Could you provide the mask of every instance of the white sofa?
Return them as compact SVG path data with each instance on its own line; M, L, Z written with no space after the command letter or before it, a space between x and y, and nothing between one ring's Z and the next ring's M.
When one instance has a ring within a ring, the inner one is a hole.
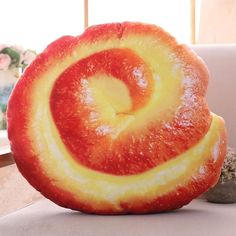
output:
M208 103L211 111L223 117L225 120L228 133L228 145L232 147L236 148L236 44L232 45L195 45L191 48L204 60L208 67L210 74L210 79L207 96Z

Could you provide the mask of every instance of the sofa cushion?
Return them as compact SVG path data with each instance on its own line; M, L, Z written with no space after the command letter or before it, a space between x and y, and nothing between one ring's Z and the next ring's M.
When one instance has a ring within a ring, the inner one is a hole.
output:
M207 94L207 98L209 106L211 111L223 117L225 120L228 133L228 145L234 147L236 143L236 44L231 45L193 45L192 48L205 62L207 64L210 74L210 80Z

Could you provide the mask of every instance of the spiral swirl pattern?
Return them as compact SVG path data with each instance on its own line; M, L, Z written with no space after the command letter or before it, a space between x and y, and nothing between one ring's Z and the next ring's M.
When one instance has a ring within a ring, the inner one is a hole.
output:
M224 123L222 119L209 111L205 98L208 81L208 72L203 62L185 46L177 44L174 38L157 26L134 23L98 25L89 28L79 37L64 36L47 47L27 69L15 88L10 100L8 110L8 130L13 154L19 169L29 182L45 196L62 206L87 212L112 214L157 212L179 208L205 191L216 182L220 172L220 168L225 154L226 138Z

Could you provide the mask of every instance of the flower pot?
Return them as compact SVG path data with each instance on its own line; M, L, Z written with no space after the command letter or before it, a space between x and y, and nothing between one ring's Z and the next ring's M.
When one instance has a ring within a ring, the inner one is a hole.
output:
M13 68L15 69L5 70L0 70L0 130L2 129L6 129L6 110L9 97L14 86L16 82L19 77L19 68Z
M236 182L232 181L233 180L229 180L225 182L219 182L212 188L205 193L204 196L207 200L207 201L215 203L235 203L236 201Z

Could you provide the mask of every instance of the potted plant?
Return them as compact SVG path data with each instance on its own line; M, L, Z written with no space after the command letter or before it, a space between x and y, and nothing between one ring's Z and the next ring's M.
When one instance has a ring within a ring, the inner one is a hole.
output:
M227 152L222 168L220 177L218 182L214 187L207 191L204 195L207 200L207 201L215 203L235 203L236 201L236 153L234 148L232 148L228 147Z
M26 50L18 46L17 46L0 45L0 114L1 112L0 119L0 130L6 128L6 122L5 115L8 99L12 90L14 85L19 77L21 72L22 72L27 65L29 65L36 56L36 52L28 49Z

